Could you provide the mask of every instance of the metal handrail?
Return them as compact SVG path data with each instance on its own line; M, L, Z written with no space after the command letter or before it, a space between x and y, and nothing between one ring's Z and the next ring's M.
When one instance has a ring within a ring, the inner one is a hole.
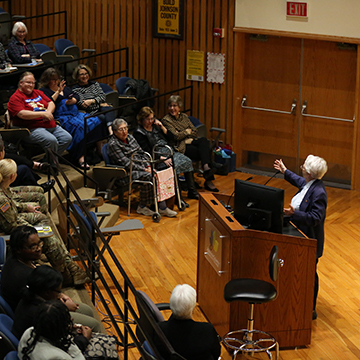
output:
M297 104L297 100L295 99L293 99L291 109L290 111L286 111L270 109L266 108L254 107L247 106L247 95L244 95L241 103L242 108L247 109L253 110L270 112L277 113L292 115L295 115L296 111Z
M304 101L302 106L301 115L305 117L310 117L324 119L329 120L333 120L347 122L354 122L355 120L355 116L354 114L353 119L348 119L332 117L322 116L318 115L308 114L306 113L307 109L307 101Z
M51 35L41 37L37 38L29 39L33 41L36 40L37 40L49 38L58 36L63 35L67 38L67 11L66 10L62 11L61 11L44 14L26 17L22 17L21 20L23 22L26 20L44 17L58 15L64 14L65 16L64 27L65 29L63 33L59 33ZM17 21L19 20L10 19L12 20L2 21L0 21L0 25L2 23L7 23ZM12 14L9 11L10 15Z
M75 251L86 272L91 275L92 282L91 287L92 302L95 303L95 294L98 296L111 322L124 350L123 355L124 360L128 360L128 351L130 347L136 346L142 357L146 355L132 327L133 323L137 326L156 354L157 358L161 357L155 345L154 340L139 322L136 306L141 306L152 327L154 333L171 354L176 353L143 304L135 305L135 299L137 291L120 262L118 256L112 249L93 217L59 164L58 157L49 149L48 154L51 160L58 169L59 175L52 173L58 186L53 189L60 206L58 210L65 213L67 221L67 241ZM76 200L82 211L90 222L96 236L96 240L76 211L71 200L72 196ZM108 298L111 302L114 310L109 309ZM80 235L80 227L85 230L86 234ZM120 328L117 316L121 319L122 326ZM130 335L132 343L127 342ZM64 181L59 180L60 175ZM101 263L101 272L100 267L98 259ZM97 273L98 279L94 280ZM101 282L102 289L98 286ZM96 261L93 260L96 253ZM106 253L101 249L105 249Z

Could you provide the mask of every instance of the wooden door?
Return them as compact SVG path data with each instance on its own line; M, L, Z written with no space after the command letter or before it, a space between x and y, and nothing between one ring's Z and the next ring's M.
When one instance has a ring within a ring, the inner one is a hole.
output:
M307 115L313 115L334 118L338 120L306 116L301 116L299 160L301 164L308 154L318 155L327 160L329 169L324 178L326 180L349 184L351 183L351 174L354 124L356 73L357 54L356 47L343 49L333 42L310 40L303 40L303 70L301 88L301 100L307 102Z
M268 37L264 39L255 39L246 33L244 44L244 51L245 55L244 62L242 94L247 96L246 106L290 112L293 100L299 100L300 84L301 49L301 39L278 37ZM241 108L241 144L242 152L241 157L243 166L259 169L271 169L275 158L283 158L287 165L295 167L296 159L298 155L298 116L269 111L265 111Z

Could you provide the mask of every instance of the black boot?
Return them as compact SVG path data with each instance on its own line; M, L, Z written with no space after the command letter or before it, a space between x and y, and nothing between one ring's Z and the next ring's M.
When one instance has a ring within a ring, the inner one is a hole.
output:
M197 200L199 199L199 195L196 189L194 179L193 172L186 172L184 174L188 188L188 198Z

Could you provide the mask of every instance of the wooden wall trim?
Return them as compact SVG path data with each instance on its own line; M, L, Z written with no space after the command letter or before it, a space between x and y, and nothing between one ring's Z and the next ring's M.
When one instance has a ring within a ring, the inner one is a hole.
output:
M234 27L233 31L236 33L263 34L261 35L277 36L297 38L317 40L346 43L360 44L360 38L346 37L335 36L325 35L318 35L305 33L274 30L269 29L253 28L238 27Z
M360 125L359 127L360 109L359 99L360 93L360 48L358 45L357 52L357 66L356 77L355 100L355 107L354 111L355 117L354 125L352 161L352 175L351 188L354 190L360 190Z

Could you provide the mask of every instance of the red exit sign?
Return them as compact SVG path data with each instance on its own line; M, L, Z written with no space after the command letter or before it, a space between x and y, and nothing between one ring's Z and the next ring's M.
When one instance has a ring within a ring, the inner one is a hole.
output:
M306 17L307 17L307 3L303 2L293 2L287 1L287 16Z

